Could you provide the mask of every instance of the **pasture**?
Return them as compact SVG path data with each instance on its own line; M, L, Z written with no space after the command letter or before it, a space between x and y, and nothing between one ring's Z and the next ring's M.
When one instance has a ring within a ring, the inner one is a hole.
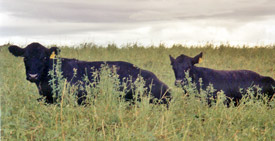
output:
M274 99L268 104L263 100L244 98L238 107L228 107L222 103L222 98L217 101L214 105L210 107L202 100L195 97L192 93L192 88L190 88L189 97L185 96L182 90L174 86L175 77L170 64L169 54L176 58L181 54L185 54L193 57L203 51L203 62L197 65L215 69L224 69L228 70L245 69L254 71L262 75L275 78L275 46L247 48L234 48L229 45L225 45L215 48L211 45L189 48L180 45L176 45L171 48L167 48L163 45L147 47L143 47L136 44L129 44L117 49L116 45L111 44L106 47L102 47L94 44L82 44L77 46L71 47L61 46L61 53L60 57L71 58L88 61L124 61L132 63L141 68L152 72L172 89L172 94L173 98L168 109L163 105L159 105L149 104L148 98L144 97L141 102L131 105L123 100L119 100L116 96L120 93L114 87L115 78L107 74L101 73L106 76L91 93L99 94L89 106L78 106L70 96L70 92L65 89L65 84L61 86L62 91L61 94L64 99L58 104L47 105L36 100L39 96L37 87L32 83L26 80L25 68L22 58L15 57L8 52L8 45L0 46L0 83L1 105L1 140L275 140L275 101Z

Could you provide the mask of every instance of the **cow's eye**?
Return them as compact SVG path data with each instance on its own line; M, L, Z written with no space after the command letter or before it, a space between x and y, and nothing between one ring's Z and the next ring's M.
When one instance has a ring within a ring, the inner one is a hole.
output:
M24 58L24 61L27 61L27 58Z
M44 57L43 60L46 61L47 59L47 57Z

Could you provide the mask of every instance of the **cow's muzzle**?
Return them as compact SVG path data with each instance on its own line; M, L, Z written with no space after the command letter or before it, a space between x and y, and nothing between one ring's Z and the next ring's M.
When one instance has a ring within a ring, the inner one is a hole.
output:
M28 80L32 82L34 82L38 80L38 74L28 74L27 79Z

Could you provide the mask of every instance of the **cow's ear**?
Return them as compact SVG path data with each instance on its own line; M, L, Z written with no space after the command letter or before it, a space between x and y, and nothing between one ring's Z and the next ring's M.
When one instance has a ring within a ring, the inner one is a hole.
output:
M172 66L175 60L170 54L169 56L171 63Z
M52 57L50 58L54 58L56 56L54 55L59 55L60 51L60 49L56 47L51 47L48 51L48 55Z
M193 65L199 63L203 62L202 61L202 57L203 53L202 52L196 56L192 59L192 63Z
M23 57L23 55L25 51L25 49L19 47L14 45L13 45L8 48L10 53L12 53L14 56L19 57L17 56Z

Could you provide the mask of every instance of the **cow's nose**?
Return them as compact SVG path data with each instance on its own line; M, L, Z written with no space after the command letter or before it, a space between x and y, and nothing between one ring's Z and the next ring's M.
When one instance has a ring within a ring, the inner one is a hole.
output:
M29 74L29 77L33 79L37 78L38 74Z

